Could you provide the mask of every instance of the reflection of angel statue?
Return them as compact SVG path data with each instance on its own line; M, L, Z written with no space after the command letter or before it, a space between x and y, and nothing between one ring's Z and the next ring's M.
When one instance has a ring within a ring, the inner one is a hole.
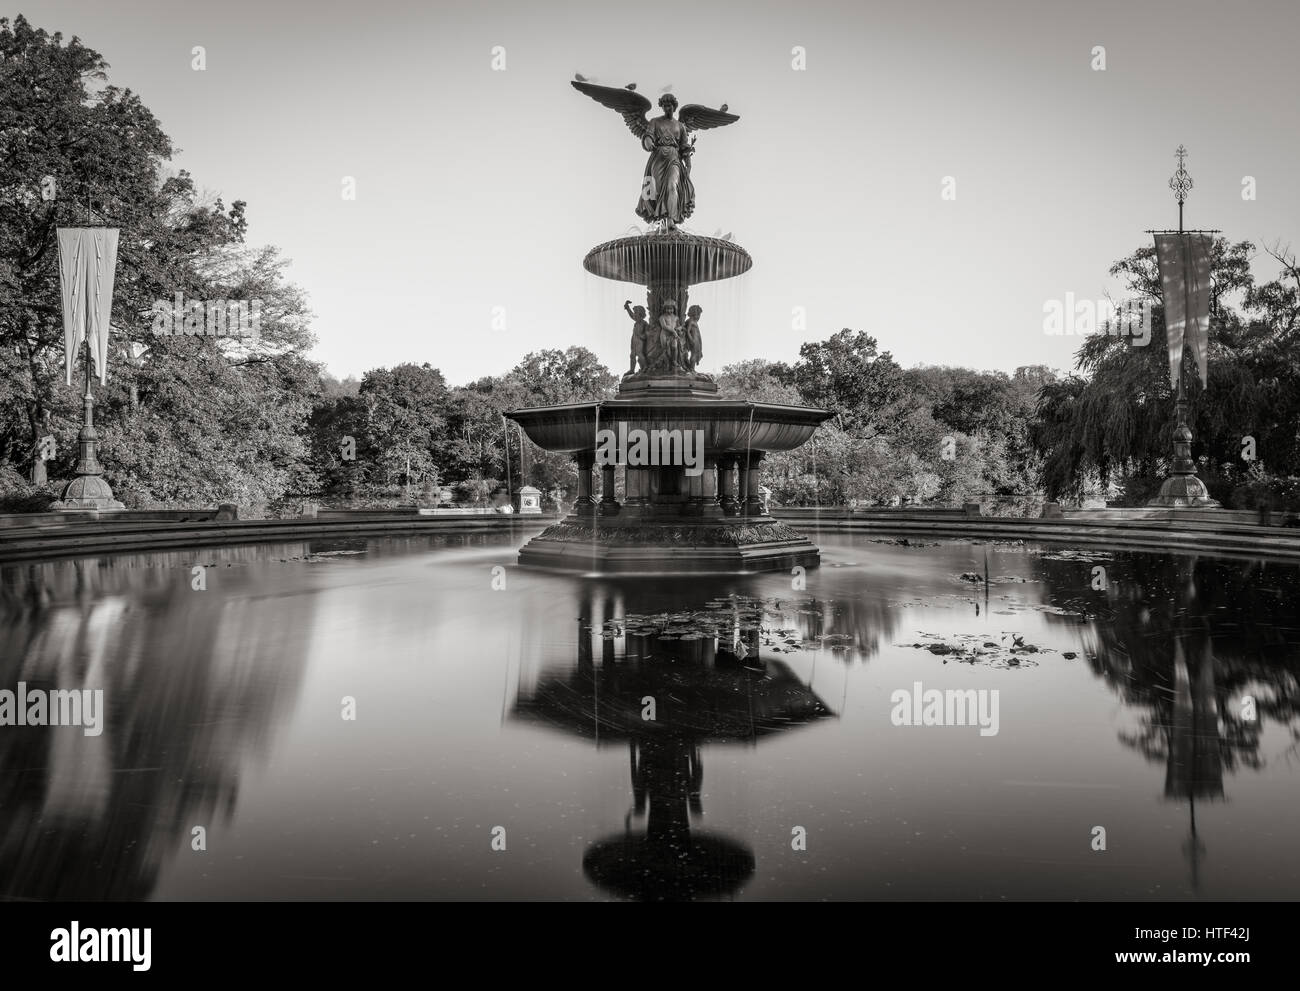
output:
M580 81L572 81L574 88L621 114L625 122L650 154L644 173L641 194L636 209L637 215L647 222L662 222L664 229L671 229L692 214L694 207L694 188L690 176L691 156L694 151L693 131L723 126L739 119L737 115L693 104L681 108L679 118L674 119L679 101L669 93L659 99L662 116L647 120L646 115L651 108L650 100L631 89L600 86Z

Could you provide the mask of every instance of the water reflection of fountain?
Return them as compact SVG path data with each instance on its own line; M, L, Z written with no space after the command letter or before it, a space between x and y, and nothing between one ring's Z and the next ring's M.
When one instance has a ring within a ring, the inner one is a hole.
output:
M754 856L743 842L693 827L691 820L702 816L703 751L706 746L728 743L756 745L759 740L834 715L816 693L784 661L764 656L762 627L747 622L734 630L734 636L676 635L671 639L625 627L622 635L587 619L578 619L577 658L565 671L547 671L516 699L512 717L593 740L597 746L627 746L633 801L621 834L593 843L583 858L584 872L593 883L620 896L646 900L682 900L734 894L754 872ZM613 595L587 605L586 613L617 623L629 616L615 612ZM644 832L633 829L633 821L645 818Z
M9 726L0 731L0 805L6 816L0 847L0 897L9 899L132 900L150 896L168 860L188 845L192 827L231 818L249 759L267 753L272 731L296 697L314 605L311 595L268 599L191 590L189 569L196 555L183 552L14 566L0 569L0 687L13 688L21 680L32 690L103 689L103 733L92 738L77 727ZM248 562L295 555L300 545L266 545L255 548L202 550L199 559L229 558Z
M1300 747L1300 592L1297 569L1195 557L1116 553L1107 563L1108 585L1088 603L1092 618L1082 637L1089 664L1128 704L1143 713L1137 731L1120 733L1121 742L1165 767L1164 799L1187 803L1189 832L1182 845L1193 890L1198 889L1205 846L1197 833L1196 803L1225 801L1225 778L1242 766L1260 771L1264 763L1260 750L1267 719L1291 734L1291 751ZM1093 562L1043 561L1040 569L1055 602L1073 600L1089 585ZM1255 702L1253 717L1243 702L1248 696Z

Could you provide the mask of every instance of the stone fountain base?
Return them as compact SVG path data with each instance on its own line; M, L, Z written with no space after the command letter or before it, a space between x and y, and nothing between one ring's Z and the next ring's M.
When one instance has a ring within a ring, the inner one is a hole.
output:
M819 548L787 524L766 515L692 520L680 518L659 521L642 519L619 522L618 518L573 514L546 529L520 550L519 564L585 572L622 573L715 573L787 571L797 566L816 567L819 563Z

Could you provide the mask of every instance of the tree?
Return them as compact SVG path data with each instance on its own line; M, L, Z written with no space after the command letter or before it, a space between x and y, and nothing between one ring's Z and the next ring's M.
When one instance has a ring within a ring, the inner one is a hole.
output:
M156 119L132 92L106 84L105 61L75 38L65 46L61 34L47 34L20 18L0 21L0 349L0 414L0 461L29 464L39 426L48 411L59 448L50 472L70 474L75 457L82 387L63 384L63 344L56 233L58 226L109 225L120 229L109 355L112 372L107 388L99 391L96 415L108 480L128 506L157 502L269 501L305 478L303 429L318 370L303 356L312 343L303 294L283 278L284 263L271 248L253 249L243 244L247 226L243 203L200 202L188 173L166 174L173 146ZM154 335L154 303L172 301L178 292L186 300L256 300L261 304L258 339Z
M807 403L831 411L841 427L863 437L890 432L908 406L902 369L893 360L889 352L879 352L876 339L864 332L845 328L825 341L804 343L800 349L800 359L793 368L794 383Z
M1300 473L1300 441L1293 426L1300 411L1300 367L1294 358L1300 321L1300 275L1291 256L1279 247L1273 251L1283 270L1275 279L1257 286L1251 271L1253 244L1217 238L1211 260L1212 295L1207 386L1203 388L1190 354L1185 352L1181 375L1191 406L1195 451L1203 459L1202 477L1216 497L1225 498L1243 474L1242 437L1253 437L1260 457L1282 473ZM1129 290L1151 302L1151 334L1145 347L1130 335L1098 334L1085 339L1076 353L1076 375L1041 387L1032 442L1044 458L1044 482L1050 497L1076 493L1080 482L1094 473L1104 483L1123 485L1128 502L1141 503L1158 487L1171 456L1175 389L1170 385L1163 303L1153 247L1144 247L1113 265L1110 273L1124 277Z
M779 377L786 368L757 357L729 365L723 368L717 377L720 397L787 405L804 405L804 400L796 387Z
M528 353L505 378L518 384L531 405L547 405L598 400L611 397L618 380L590 350L579 346L572 346L563 351L551 349Z
M426 362L420 365L405 363L390 369L374 369L364 375L357 394L367 409L366 450L387 485L400 476L404 485L413 479L429 477L435 466L435 456L445 435L448 392L443 374ZM408 463L412 475L406 476Z

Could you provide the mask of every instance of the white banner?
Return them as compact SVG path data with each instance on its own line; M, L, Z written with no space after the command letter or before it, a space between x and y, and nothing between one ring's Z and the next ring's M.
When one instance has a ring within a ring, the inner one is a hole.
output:
M119 231L114 228L58 228L62 306L65 337L65 364L67 384L71 385L74 365L81 343L88 339L101 385L105 384L110 320Z
M1207 382L1207 360L1210 298L1210 260L1212 240L1208 234L1186 233L1155 234L1156 253L1162 289L1167 332L1171 387L1177 388L1185 344L1191 347L1203 387Z

